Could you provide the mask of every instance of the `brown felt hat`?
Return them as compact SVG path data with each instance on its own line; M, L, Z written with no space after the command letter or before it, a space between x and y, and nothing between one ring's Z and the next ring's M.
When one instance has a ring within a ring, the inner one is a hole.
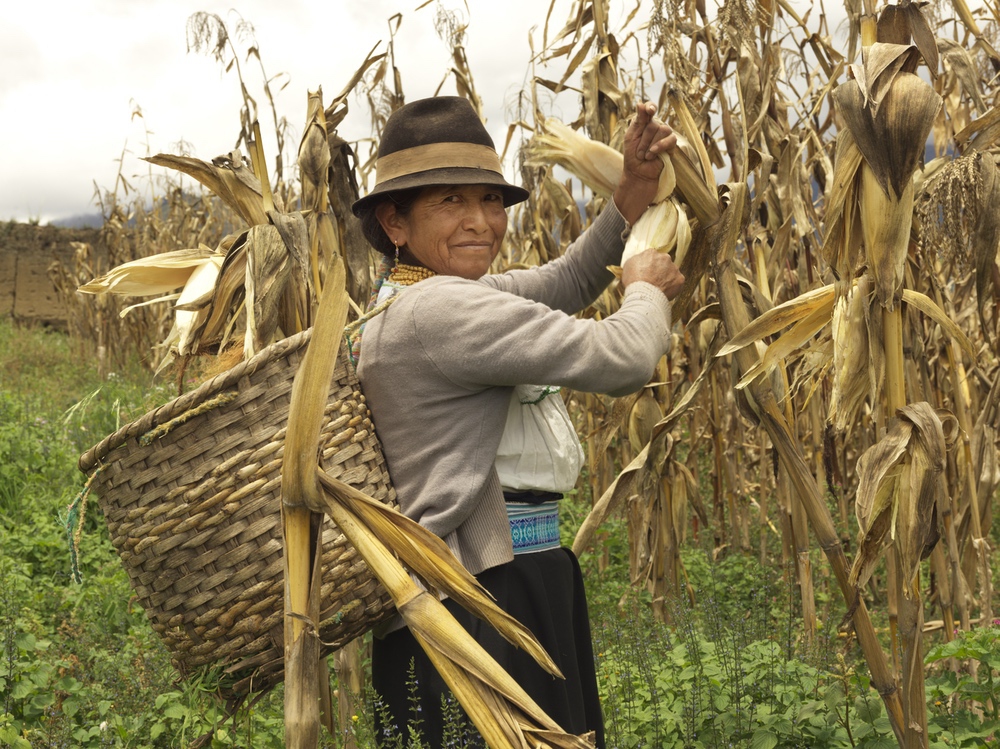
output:
M386 123L379 146L376 164L376 183L370 193L353 203L352 210L356 216L367 204L377 201L379 195L392 191L434 185L452 185L485 184L499 187L504 197L504 207L526 200L529 194L525 189L509 184L503 177L501 163L493 141L469 101L462 97L434 97L411 102L392 113Z

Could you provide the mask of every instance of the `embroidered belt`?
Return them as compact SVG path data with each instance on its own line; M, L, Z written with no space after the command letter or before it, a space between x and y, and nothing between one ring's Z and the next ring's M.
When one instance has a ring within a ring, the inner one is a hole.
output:
M560 548L558 505L557 501L548 501L536 504L518 503L507 501L506 506L511 532L514 554L520 554Z

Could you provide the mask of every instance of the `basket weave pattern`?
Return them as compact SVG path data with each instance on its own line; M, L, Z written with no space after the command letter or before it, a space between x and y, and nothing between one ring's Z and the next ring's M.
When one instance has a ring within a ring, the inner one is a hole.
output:
M281 537L280 496L282 456L293 378L312 331L306 331L272 345L254 357L114 433L81 457L80 468L86 473L101 469L93 484L115 545L139 600L182 675L205 665L220 664L235 677L231 687L234 696L270 688L283 677L283 547ZM397 504L367 407L342 347L325 412L319 448L321 464L328 473L384 503ZM359 635L395 612L390 598L334 523L325 517L323 534L320 637L330 651Z

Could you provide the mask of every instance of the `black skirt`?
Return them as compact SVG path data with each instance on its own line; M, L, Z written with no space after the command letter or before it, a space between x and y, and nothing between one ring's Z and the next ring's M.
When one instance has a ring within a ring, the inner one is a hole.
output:
M579 735L594 730L598 749L605 747L603 721L598 694L588 613L582 576L577 559L569 549L562 548L516 556L512 562L481 572L476 578L493 595L499 606L527 627L549 653L566 678L558 679L544 672L529 655L507 643L492 628L449 599L443 603L454 616L552 719L568 732ZM376 707L376 728L380 740L400 734L406 743L412 729L418 732L424 744L435 749L456 739L455 714L466 720L461 708L446 708L442 716L442 701L455 703L448 688L407 628L403 628L373 642L372 671L373 688L381 705ZM470 732L483 744L476 731L467 724L457 733ZM459 745L472 746L466 738Z

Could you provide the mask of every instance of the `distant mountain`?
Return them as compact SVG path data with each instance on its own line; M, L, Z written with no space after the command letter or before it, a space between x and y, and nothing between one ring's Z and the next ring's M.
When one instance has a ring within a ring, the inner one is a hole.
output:
M103 216L99 213L93 213L91 214L81 214L61 219L54 220L50 222L51 225L63 228L101 228L104 222Z

